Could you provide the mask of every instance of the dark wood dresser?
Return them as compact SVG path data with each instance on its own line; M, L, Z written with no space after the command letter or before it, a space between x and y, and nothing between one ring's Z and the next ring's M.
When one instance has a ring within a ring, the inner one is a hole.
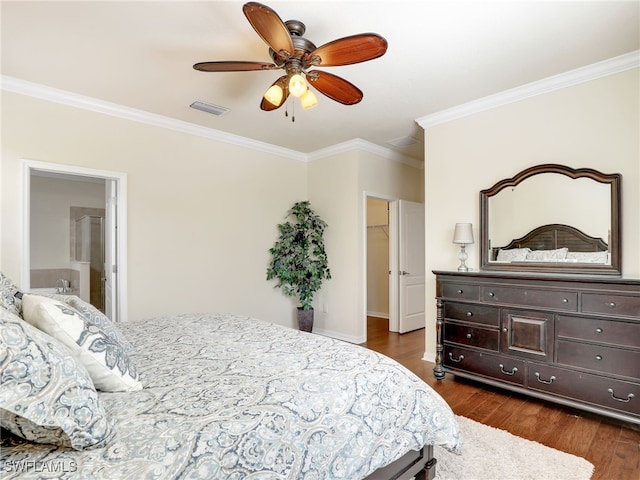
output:
M447 372L544 399L635 423L640 425L640 280L607 277L485 272L456 272L434 271L437 280L436 365L433 375L441 380Z

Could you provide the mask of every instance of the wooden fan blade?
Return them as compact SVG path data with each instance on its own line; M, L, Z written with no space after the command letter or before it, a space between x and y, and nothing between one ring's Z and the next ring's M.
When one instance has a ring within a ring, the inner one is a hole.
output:
M307 79L312 86L326 96L340 103L347 105L351 105L359 103L363 97L362 91L349 82L335 75L325 72L313 70L307 75Z
M338 66L358 63L374 59L384 55L388 45L386 39L379 35L374 33L364 33L338 39L323 45L308 54L307 58L310 65L331 66ZM321 58L319 63L312 61L315 56Z
M279 55L286 58L293 55L294 51L294 46L289 31L277 13L268 6L255 2L248 2L243 7L243 11L250 24L267 45Z
M209 72L235 72L261 70L270 70L280 68L273 64L261 62L243 61L214 61L212 62L203 62L194 64L193 68L200 71Z
M279 85L282 88L283 92L282 100L277 105L273 104L267 100L263 97L261 101L260 108L265 111L272 111L277 109L284 104L287 99L289 95L289 91L287 79L287 75L284 75L276 80L271 86Z

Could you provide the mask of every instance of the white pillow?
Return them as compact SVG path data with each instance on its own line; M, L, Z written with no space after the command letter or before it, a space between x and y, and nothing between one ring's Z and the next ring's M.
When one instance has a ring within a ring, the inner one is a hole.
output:
M36 295L25 294L22 299L23 315L24 320L44 332L55 338L68 348L76 359L87 369L96 389L109 392L122 391L136 391L142 388L135 366L122 345L111 337L97 325L91 323L75 309L57 300Z
M527 254L532 251L528 248L516 248L512 249L499 249L497 257L497 261L504 262L522 261L526 260Z
M569 248L564 247L559 249L551 250L538 250L532 251L527 254L526 261L556 261L565 259Z
M608 264L608 252L603 251L601 252L568 252L566 258L572 260L576 261L580 263L589 263Z

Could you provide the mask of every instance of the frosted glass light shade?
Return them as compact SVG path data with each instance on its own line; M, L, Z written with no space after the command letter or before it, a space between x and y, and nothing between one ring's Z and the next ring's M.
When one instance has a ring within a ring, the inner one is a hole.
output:
M292 96L300 97L309 89L303 76L299 74L295 74L290 77L289 84L289 90Z
M281 104L283 96L283 89L279 85L275 84L268 89L264 95L264 98L270 103L275 106L279 106Z
M473 244L474 242L473 232L471 223L456 223L454 231L453 243L460 244Z
M309 89L307 89L307 90L300 98L303 109L309 109L315 107L318 103L318 101L314 93Z

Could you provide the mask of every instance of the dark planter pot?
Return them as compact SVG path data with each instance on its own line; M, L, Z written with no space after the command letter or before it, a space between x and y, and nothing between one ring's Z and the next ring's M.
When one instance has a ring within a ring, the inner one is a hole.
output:
M314 317L314 309L309 310L305 310L298 306L298 325L300 331L308 332L312 332Z

